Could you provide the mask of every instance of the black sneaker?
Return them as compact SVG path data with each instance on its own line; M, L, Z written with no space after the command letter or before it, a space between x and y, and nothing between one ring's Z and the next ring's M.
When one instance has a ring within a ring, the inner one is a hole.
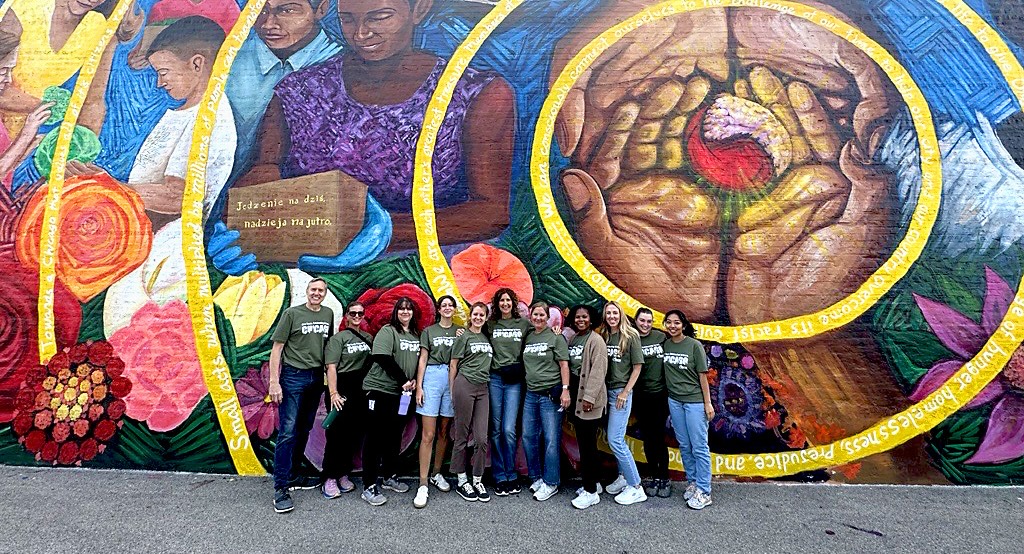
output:
M490 496L487 490L482 482L477 482L473 485L476 491L477 495L477 500L481 502L487 502L490 500Z
M457 493L465 500L470 501L478 501L478 494L472 483L468 481L458 485L456 488Z
M649 497L656 496L660 481L659 479L646 479L642 482L642 486L645 492Z
M668 479L663 479L658 481L656 496L660 498L667 498L671 497L672 493L672 482Z
M292 491L299 490L308 490L318 488L321 484L321 480L319 477L309 476L296 476L288 483L288 490Z
M506 490L509 495L517 495L521 493L521 488L519 484L518 480L508 481L506 486Z
M292 511L294 508L294 503L289 493L288 489L283 488L275 490L274 507L276 513L286 513Z
M508 488L508 484L505 482L496 482L493 489L495 497L496 496L504 497L509 495Z

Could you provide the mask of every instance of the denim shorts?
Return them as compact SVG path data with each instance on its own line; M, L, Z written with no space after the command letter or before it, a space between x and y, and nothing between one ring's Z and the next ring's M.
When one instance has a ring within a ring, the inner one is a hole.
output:
M416 408L416 413L423 416L436 417L454 417L454 411L449 383L449 366L445 364L426 365L423 381L424 404Z

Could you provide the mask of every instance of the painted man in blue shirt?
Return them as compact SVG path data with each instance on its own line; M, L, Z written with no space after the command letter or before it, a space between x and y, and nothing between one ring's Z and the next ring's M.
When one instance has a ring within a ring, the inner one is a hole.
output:
M268 0L253 27L254 32L242 46L232 67L226 87L226 93L233 108L238 138L238 143L232 180L249 169L252 146L257 143L257 133L274 88L284 77L296 71L319 63L338 53L342 48L324 32L319 22L329 11L329 0Z

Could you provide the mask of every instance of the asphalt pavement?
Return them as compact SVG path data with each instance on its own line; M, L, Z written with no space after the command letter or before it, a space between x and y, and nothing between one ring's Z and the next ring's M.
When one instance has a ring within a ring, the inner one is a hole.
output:
M598 505L581 512L570 506L571 493L565 490L544 503L523 494L517 497L494 498L488 503L468 503L455 494L431 490L429 506L419 511L412 506L414 489L405 494L389 493L388 503L376 509L362 502L356 492L328 501L317 490L293 492L297 508L289 514L274 513L270 479L218 475L12 467L0 465L0 513L4 514L0 552L147 552L218 552L386 552L390 553L579 552L647 553L666 552L976 552L1021 554L1024 523L1024 488L929 486L875 486L715 482L712 505L699 512L685 508L678 482L673 497L630 506L617 506L606 493Z

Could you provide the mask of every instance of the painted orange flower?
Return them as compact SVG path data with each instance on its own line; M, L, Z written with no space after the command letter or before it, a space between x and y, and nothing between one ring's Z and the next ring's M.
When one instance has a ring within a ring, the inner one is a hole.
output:
M56 266L56 275L81 302L86 302L129 273L145 261L152 247L153 233L151 222L145 213L142 200L136 192L104 173L92 176L71 178L66 182L60 212L60 240ZM39 248L45 208L47 190L44 186L33 195L19 219L16 251L19 261L28 268L38 267L40 257Z
M464 298L470 302L490 302L495 292L501 288L508 287L515 291L519 299L527 304L532 303L534 291L532 279L524 264L514 254L487 244L479 243L471 246L453 257L451 265L457 285Z

